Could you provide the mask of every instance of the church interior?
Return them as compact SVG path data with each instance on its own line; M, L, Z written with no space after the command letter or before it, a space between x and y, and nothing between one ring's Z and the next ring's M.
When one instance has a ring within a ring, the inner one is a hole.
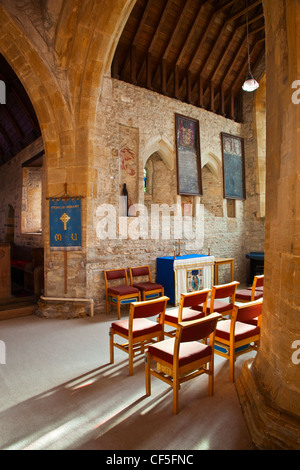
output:
M300 450L300 155L300 50L300 4L293 0L0 0L0 408L0 449L5 450L231 450ZM159 310L159 320L152 324L156 334L163 328L162 340L176 346L189 319L202 326L219 314L211 333L204 334L201 348L211 355L198 369L210 376L188 381L190 370L179 376L180 360L171 375L171 388L164 383L170 371L165 365L151 379L151 396L147 391L147 374L151 355L162 354L151 336L149 349L141 345L142 354L132 361L130 343L139 336L131 331L131 317L141 311ZM238 325L246 309L256 308L255 323L244 322L253 333L251 342L234 340L230 329L225 353L220 351L225 325ZM129 337L128 358L121 349L113 344L114 333ZM217 296L223 286L228 307L221 309ZM170 334L175 317L176 339ZM158 307L166 296L166 306ZM200 301L199 292L208 296Z

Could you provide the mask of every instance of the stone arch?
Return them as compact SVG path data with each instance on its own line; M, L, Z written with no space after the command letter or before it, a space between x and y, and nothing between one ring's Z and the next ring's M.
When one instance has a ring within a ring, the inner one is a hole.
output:
M13 5L0 6L0 51L17 74L33 104L41 130L45 153L45 196L61 194L67 182L69 194L89 195L89 188L94 184L93 173L88 170L93 167L94 149L94 134L97 108L104 74L110 67L119 34L136 0L92 0L88 2L80 0L74 5L72 0L62 1L54 34L51 42L45 43L43 24L40 17L40 41L36 40L37 32L31 22L25 21L26 25L22 30L14 19ZM87 197L82 206L82 249L84 257L87 249L87 228L92 211L88 209L90 202ZM56 284L50 280L54 273L49 269L45 269L45 295L50 297L58 294L49 286ZM86 296L86 284L74 281L73 288L77 295ZM49 233L49 218L48 207L46 203L44 230ZM47 268L47 253L50 257L49 239L45 236L45 265Z
M204 204L205 208L215 215L217 217L223 217L223 190L222 171L222 167L221 163L219 159L216 155L211 152L206 153L202 159L202 176L203 192L203 196L201 196L201 203Z
M141 157L143 164L144 169L146 162L150 156L156 153L159 155L169 170L174 170L174 153L172 149L171 145L164 140L160 138L155 138L150 140L143 153Z
M154 139L149 142L142 157L142 163L143 172L146 167L148 171L148 191L144 194L145 198L145 202L158 203L173 203L174 194L162 189L164 179L164 186L172 187L176 187L174 167L174 156L170 146L167 142L161 139ZM166 178L170 182L166 186Z
M201 157L202 163L202 167L207 167L213 175L217 178L221 178L222 176L222 165L220 160L216 155L211 152L207 153L206 153Z
M60 134L66 134L71 128L71 120L68 110L61 93L51 74L37 52L31 44L25 35L18 27L2 6L0 6L0 51L6 59L13 69L22 83L30 99L35 110L42 134L46 155L58 156L60 152Z

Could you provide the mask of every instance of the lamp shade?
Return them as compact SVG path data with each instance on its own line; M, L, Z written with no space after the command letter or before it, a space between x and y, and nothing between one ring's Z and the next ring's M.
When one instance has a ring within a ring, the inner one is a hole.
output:
M242 87L243 90L249 92L255 91L259 86L259 84L253 77L251 73L249 73Z

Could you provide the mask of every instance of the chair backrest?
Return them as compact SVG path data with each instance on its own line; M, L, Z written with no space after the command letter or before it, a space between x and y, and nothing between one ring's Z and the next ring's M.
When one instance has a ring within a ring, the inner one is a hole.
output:
M104 273L105 283L107 287L107 282L111 280L124 279L125 279L125 283L128 284L128 282L127 273L125 268L120 268L122 269L105 270Z
M214 286L212 288L212 296L216 299L220 299L230 297L232 304L234 301L237 287L240 283L236 281L233 281L233 282L226 284Z
M205 289L196 292L182 293L180 299L179 308L182 304L182 308L189 307L197 306L203 303L207 302L208 296L210 292L210 289Z
M246 303L238 306L237 305L234 307L233 316L232 315L233 320L241 322L246 323L255 318L259 317L262 313L262 309L263 299L260 299L255 301Z
M215 333L216 326L217 322L223 316L218 313L213 313L201 319L178 323L177 328L176 339L180 342L184 342L197 341L210 336Z
M256 275L258 276L254 276L253 285L253 289L256 289L258 287L263 287L264 283L264 275Z
M156 299L131 303L130 310L129 314L130 318L145 318L160 315L160 322L164 320L165 311L167 303L170 298L163 296Z
M140 266L138 267L130 267L129 270L131 283L132 285L132 281L133 277L147 276L149 281L151 282L151 278L150 267L148 266Z

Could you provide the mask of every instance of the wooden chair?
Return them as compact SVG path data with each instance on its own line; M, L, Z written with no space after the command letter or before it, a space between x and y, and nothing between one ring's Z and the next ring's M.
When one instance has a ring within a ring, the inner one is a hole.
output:
M117 306L118 319L122 318L121 317L121 305L127 305L133 302L140 301L140 291L136 288L128 285L128 278L126 269L122 268L121 269L105 270L104 273L106 296L106 314L110 313L109 312L109 305ZM120 281L121 279L122 283L117 285L112 285L112 281Z
M230 378L231 382L234 382L234 374L235 358L240 355L245 353L252 349L258 350L260 338L260 330L262 307L263 300L260 299L256 301L234 306L232 316L230 320L224 320L218 323L216 330L214 352L223 357L224 357L230 361ZM250 324L257 317L257 324Z
M165 330L165 335L172 337L175 336L177 324L184 321L190 321L202 318L202 317L206 316L207 304L209 293L212 291L209 289L205 289L200 291L187 293L181 293L178 309L170 309L166 311L165 316L165 324L174 327L175 329L168 331ZM201 310L194 310L194 307L198 307L200 304L202 305Z
M235 300L238 302L248 302L252 301L257 300L263 297L263 295L264 275L256 275L255 277L254 275L253 283L251 288L243 289L237 291Z
M135 302L130 305L129 318L113 322L110 328L110 363L114 363L114 349L115 347L125 352L129 355L129 375L133 375L133 357L139 352L143 354L148 345L156 341L160 341L164 339L164 318L168 297L163 296L157 299L146 301ZM115 342L115 334L125 339L128 342L121 344ZM155 321L148 318L150 317L156 317Z
M151 277L150 266L141 266L139 267L130 267L129 270L130 278L130 282L131 286L138 288L141 294L141 300L149 300L160 296L164 296L164 287L160 284L151 282ZM141 281L135 282L133 278L139 278L142 277L146 277L146 281Z
M178 414L178 397L180 384L184 382L192 379L204 373L208 374L209 378L209 394L213 395L214 385L214 340L216 324L221 315L214 313L203 318L187 322L178 323L176 327L177 329L175 338L165 340L149 346L146 357L145 373L146 391L147 396L151 396L151 374L172 386L173 390L173 413ZM205 344L198 341L209 336L209 343ZM155 370L151 368L151 361L155 361L157 365Z
M222 314L222 316L231 315L235 300L237 286L238 286L240 282L234 281L227 284L220 285L216 285L212 287L211 296L207 303L207 314L215 312ZM198 307L194 307L195 310L203 311L203 307L202 305Z

